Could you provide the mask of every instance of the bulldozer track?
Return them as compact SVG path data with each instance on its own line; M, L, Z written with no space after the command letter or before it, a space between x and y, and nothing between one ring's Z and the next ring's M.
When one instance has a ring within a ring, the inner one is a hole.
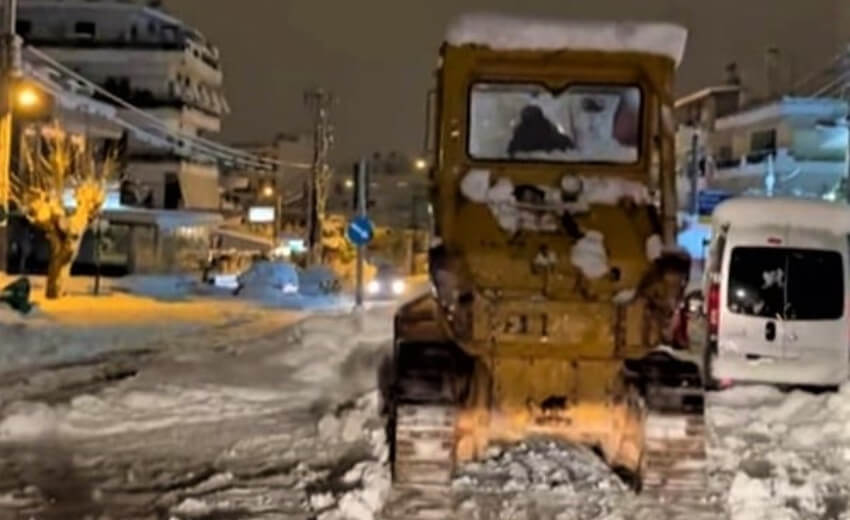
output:
M681 388L671 388L669 393L658 387L648 393L655 398L647 400L643 459L641 468L642 484L641 501L648 505L660 502L677 519L721 518L722 509L708 499L707 456L705 446L705 424L701 406L676 406L675 402L699 402L702 396L702 388L683 392ZM449 405L423 404L401 404L396 411L394 470L395 482L388 505L381 518L385 520L430 519L448 520L457 517L452 500L451 481L454 464L452 447L454 442L455 408Z
M646 394L647 413L644 428L644 450L641 467L642 495L646 498L656 500L666 506L690 515L715 515L720 513L716 504L711 503L708 494L708 476L703 398L703 389L699 386L689 386L651 385Z
M383 520L447 520L453 517L450 484L454 466L453 446L455 433L455 408L450 405L401 404L395 409L395 434L393 470L394 474L394 484L391 497L382 515Z
M449 405L399 405L396 412L394 477L399 484L420 485L449 485L454 465L453 450L455 431L455 409Z

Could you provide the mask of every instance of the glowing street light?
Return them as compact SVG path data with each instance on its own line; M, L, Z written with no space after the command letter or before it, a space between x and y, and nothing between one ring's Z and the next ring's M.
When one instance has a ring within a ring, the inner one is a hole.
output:
M16 92L15 101L20 108L27 109L33 108L40 104L42 100L40 92L35 88L31 86L23 86Z
M262 188L262 192L261 192L264 197L270 197L274 195L274 190L272 186L270 185L266 185Z
M354 181L350 179L346 179L344 184L346 189L352 189L354 186Z
M414 167L418 170L424 170L426 169L428 165L427 161L423 158L417 158L414 163Z

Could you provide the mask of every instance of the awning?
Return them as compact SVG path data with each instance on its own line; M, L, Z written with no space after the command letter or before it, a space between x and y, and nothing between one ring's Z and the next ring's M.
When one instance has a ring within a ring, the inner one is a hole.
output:
M183 227L217 227L223 220L222 215L215 213L196 212L177 210L154 210L135 208L122 208L120 209L105 209L102 214L103 218L114 224L149 225L164 231L174 230Z
M179 181L185 208L193 210L215 210L219 209L220 200L218 170L215 166L183 162L179 171Z

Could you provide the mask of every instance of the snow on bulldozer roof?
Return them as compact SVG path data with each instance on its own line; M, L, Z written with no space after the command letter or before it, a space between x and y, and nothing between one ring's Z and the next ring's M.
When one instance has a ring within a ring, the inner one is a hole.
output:
M446 43L457 46L470 44L486 46L496 50L584 50L612 52L639 52L669 57L678 65L683 57L688 33L684 27L668 23L581 21L555 20L517 17L495 14L480 13L463 15L450 24L446 36Z
M787 226L793 228L823 231L841 235L850 233L850 206L844 204L816 199L790 198L738 197L723 202L713 211L712 219L716 226L729 224L733 227L752 228L766 226Z

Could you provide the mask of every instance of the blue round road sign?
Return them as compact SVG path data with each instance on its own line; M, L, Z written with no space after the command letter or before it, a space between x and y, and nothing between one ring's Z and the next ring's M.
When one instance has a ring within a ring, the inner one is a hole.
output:
M371 241L373 237L373 226L370 220L364 216L358 216L349 222L347 229L347 235L349 240L356 245L359 246L365 245Z

